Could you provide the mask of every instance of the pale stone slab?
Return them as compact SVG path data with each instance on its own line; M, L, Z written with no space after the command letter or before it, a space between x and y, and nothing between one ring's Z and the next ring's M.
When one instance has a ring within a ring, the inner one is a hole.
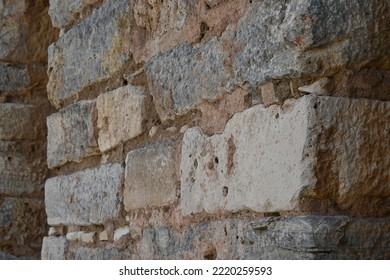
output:
M48 237L44 237L42 246L42 250L41 259L44 260L65 260L65 254L67 250L68 246L68 245L67 241L65 237L57 237L52 236Z
M35 140L45 136L45 118L44 113L41 109L36 106L32 105L21 104L13 103L0 103L0 140Z
M131 41L129 37L130 27L130 1L124 0L108 1L99 8L95 10L91 15L65 33L56 43L52 44L49 48L48 68L49 68L48 96L53 105L57 108L62 107L78 99L78 92L86 87L109 78L131 60L129 45Z
M273 106L266 108L259 105L235 115L227 124L224 133L207 138L198 127L186 131L183 141L181 164L181 208L184 215L203 212L216 213L222 211L237 212L241 210L250 210L258 212L272 212L294 210L303 196L319 199L325 198L333 200L341 208L348 209L358 202L370 200L370 195L388 197L390 173L390 129L388 121L390 117L390 102L384 102L342 98L322 97L312 95L296 100L287 100L283 107ZM377 174L374 181L371 174ZM382 156L371 157L378 154Z
M45 201L48 224L53 225L58 225L60 224L67 225L71 224L80 225L104 224L106 220L115 220L118 216L121 204L121 190L124 170L120 164L107 164L95 169L89 169L77 172L70 175L54 177L47 180L45 187Z
M47 118L48 135L47 154L49 168L59 167L67 162L79 162L86 157L99 154L98 145L96 137L97 131L95 125L97 116L96 103L95 101L81 101L71 105L52 115Z
M146 207L168 205L172 203L176 200L176 175L175 158L176 144L172 142L164 141L149 147L142 148L128 153L126 160L124 200L125 209L128 210Z
M98 141L100 150L103 152L115 147L122 142L126 141L141 135L144 130L143 124L146 119L144 90L140 87L129 86L125 86L108 93L100 95L97 99L98 120L97 124L99 131L99 136Z

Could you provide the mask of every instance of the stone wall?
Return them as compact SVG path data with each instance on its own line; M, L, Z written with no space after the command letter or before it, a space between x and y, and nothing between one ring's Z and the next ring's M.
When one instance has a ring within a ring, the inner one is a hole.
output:
M43 240L42 259L389 259L390 234L390 2L371 0L267 0L259 1L237 0L131 0L50 0L48 12L52 25L60 30L58 38L48 36L48 64L47 99L57 110L34 110L28 107L1 109L9 120L0 127L16 129L47 114L47 165L50 171L44 187L48 230ZM26 135L23 130L15 134L16 140L34 140L32 135L45 135L44 128L37 127ZM13 87L20 88L26 79L15 81ZM3 213L10 209L7 197ZM29 116L20 120L14 116Z
M49 44L57 40L57 32L51 26L51 22L48 13L49 1L5 0L0 0L0 259L40 259L42 239L48 229L44 207L44 184L48 174L48 170L46 162L46 145L47 131L45 123L46 116L53 113L53 107L48 103L46 85L48 80L46 75L47 67L47 49Z

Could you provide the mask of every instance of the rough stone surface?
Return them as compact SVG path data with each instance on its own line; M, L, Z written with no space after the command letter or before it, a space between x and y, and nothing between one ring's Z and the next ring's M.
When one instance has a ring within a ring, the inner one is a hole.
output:
M86 157L99 154L98 143L96 137L96 120L97 118L96 101L81 101L71 105L52 115L47 118L48 136L47 154L48 160L48 167L52 168L60 166L67 162L79 162Z
M46 170L44 154L42 144L38 142L21 143L10 141L0 141L0 194L5 194L13 196L17 195L38 193L42 191L47 172Z
M108 248L104 248L92 249L94 248L77 247L75 253L75 260L117 260L119 255L119 253L117 249Z
M100 0L49 0L50 4L49 13L53 26L57 27L61 27L65 26L70 23L76 18L76 14L80 12L84 8L89 5L94 4Z
M54 177L47 180L45 187L45 201L46 211L48 218L48 224L53 225L63 224L66 225L72 224L81 225L102 224L108 220L113 220L117 219L119 213L121 198L121 188L123 180L123 167L119 164L108 164L95 169L89 169L77 172L70 175Z
M126 141L141 135L144 130L143 125L146 119L145 104L145 98L143 88L131 86L124 86L112 92L100 95L97 99L98 120L97 124L99 131L99 136L98 141L100 150L104 152L116 146L122 142Z
M248 209L259 212L271 212L292 210L297 207L302 196L333 200L339 208L350 209L354 207L354 203L367 203L368 208L372 195L386 199L389 195L389 148L390 140L389 125L390 103L365 100L354 100L341 98L321 97L310 95L295 101L290 99L282 108L275 106L267 108L259 105L235 115L226 126L224 133L210 137L205 136L198 127L186 131L183 142L181 166L181 208L184 215L203 212L214 213L225 210L235 212ZM375 207L380 205L388 210L374 210L372 206L366 210L366 216L389 210L379 198ZM374 181L372 175L377 174Z
M42 250L42 254L41 256L42 260L65 260L65 254L68 248L68 246L66 238L62 237L54 237L50 236L52 237L45 237L43 240Z
M175 156L176 146L175 142L165 141L154 145L133 151L127 154L126 163L124 199L125 210L147 207L168 205L172 203L176 200L176 177Z
M108 78L123 67L126 63L130 61L130 50L127 48L131 40L128 35L131 24L129 22L130 18L129 9L130 1L124 0L118 1L109 1L98 9L94 11L92 15L84 20L64 34L58 41L49 47L49 73L48 94L51 102L57 109L77 99L77 93L85 87L104 80Z
M8 227L12 224L13 220L13 200L9 199L0 199L0 227L4 228Z
M0 140L35 140L39 138L43 138L45 134L44 121L45 116L41 109L36 106L32 105L19 104L11 103L0 103Z
M226 219L222 221L205 222L187 225L184 230L180 232L173 228L167 227L148 228L144 229L139 252L143 259L280 259L385 259L389 258L388 244L384 242L390 225L389 219L352 219L346 216L298 216L294 217L271 217L256 219Z
M254 3L250 5L247 13L238 23L236 28L227 28L224 34L218 39L214 38L199 46L184 44L155 56L146 64L146 71L150 88L155 100L158 113L162 119L173 119L178 115L182 115L195 108L201 101L219 98L225 91L231 91L238 86L242 86L252 93L256 93L261 85L272 79L332 74L341 66L359 68L380 59L379 67L385 67L389 60L390 53L386 43L389 39L386 29L389 24L389 3L363 0L354 1L340 0L324 1L288 0L280 1L268 0Z
M23 89L28 86L29 82L30 82L29 75L27 69L23 67L19 68L11 66L3 65L0 64L0 92L7 92L18 91Z

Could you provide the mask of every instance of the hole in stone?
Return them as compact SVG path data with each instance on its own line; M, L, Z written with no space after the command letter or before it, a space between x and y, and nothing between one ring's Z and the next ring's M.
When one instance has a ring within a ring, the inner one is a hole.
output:
M197 168L198 167L198 163L196 158L194 161L194 167Z
M206 1L205 4L207 10L211 9L211 7Z
M275 116L275 119L278 119L280 115L279 114L278 112Z
M219 162L219 161L218 157L215 157L214 161L217 165Z
M217 253L216 249L213 245L209 245L206 249L203 255L204 259L209 260L215 260L217 257Z
M128 85L128 81L125 79L123 79L123 84L124 86Z
M223 197L226 197L228 194L228 187L224 186L222 192Z
M206 33L209 29L209 27L205 22L201 22L200 27L200 40L204 37Z

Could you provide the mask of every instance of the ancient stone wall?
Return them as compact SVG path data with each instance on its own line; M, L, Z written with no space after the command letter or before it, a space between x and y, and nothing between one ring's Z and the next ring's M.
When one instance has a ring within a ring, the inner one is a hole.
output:
M57 32L52 27L48 11L49 1L5 0L0 0L0 259L39 259L41 254L41 242L48 229L44 207L44 185L48 172L46 161L46 145L47 131L45 123L46 117L54 111L47 98L46 85L48 81L47 76L47 49L49 44L57 40Z
M39 42L55 42L49 46L47 57L47 96L41 102L49 101L57 109L33 111L20 96L24 107L1 107L1 127L16 129L47 115L47 166L50 170L44 188L44 203L49 227L43 240L41 259L386 259L390 258L390 47L390 2L373 0L198 0L50 0L48 12L52 25L60 30L58 38L52 34ZM43 139L45 127L34 126L36 130L15 132L14 141ZM1 206L5 214L15 199L8 194ZM31 63L32 56L25 62L22 53L14 51L19 63ZM22 158L17 166L34 166ZM25 153L35 163L40 161L31 153ZM8 84L19 89L24 80L19 78L16 85ZM6 228L9 222L3 218L0 225ZM45 223L37 223L36 227L46 229Z

